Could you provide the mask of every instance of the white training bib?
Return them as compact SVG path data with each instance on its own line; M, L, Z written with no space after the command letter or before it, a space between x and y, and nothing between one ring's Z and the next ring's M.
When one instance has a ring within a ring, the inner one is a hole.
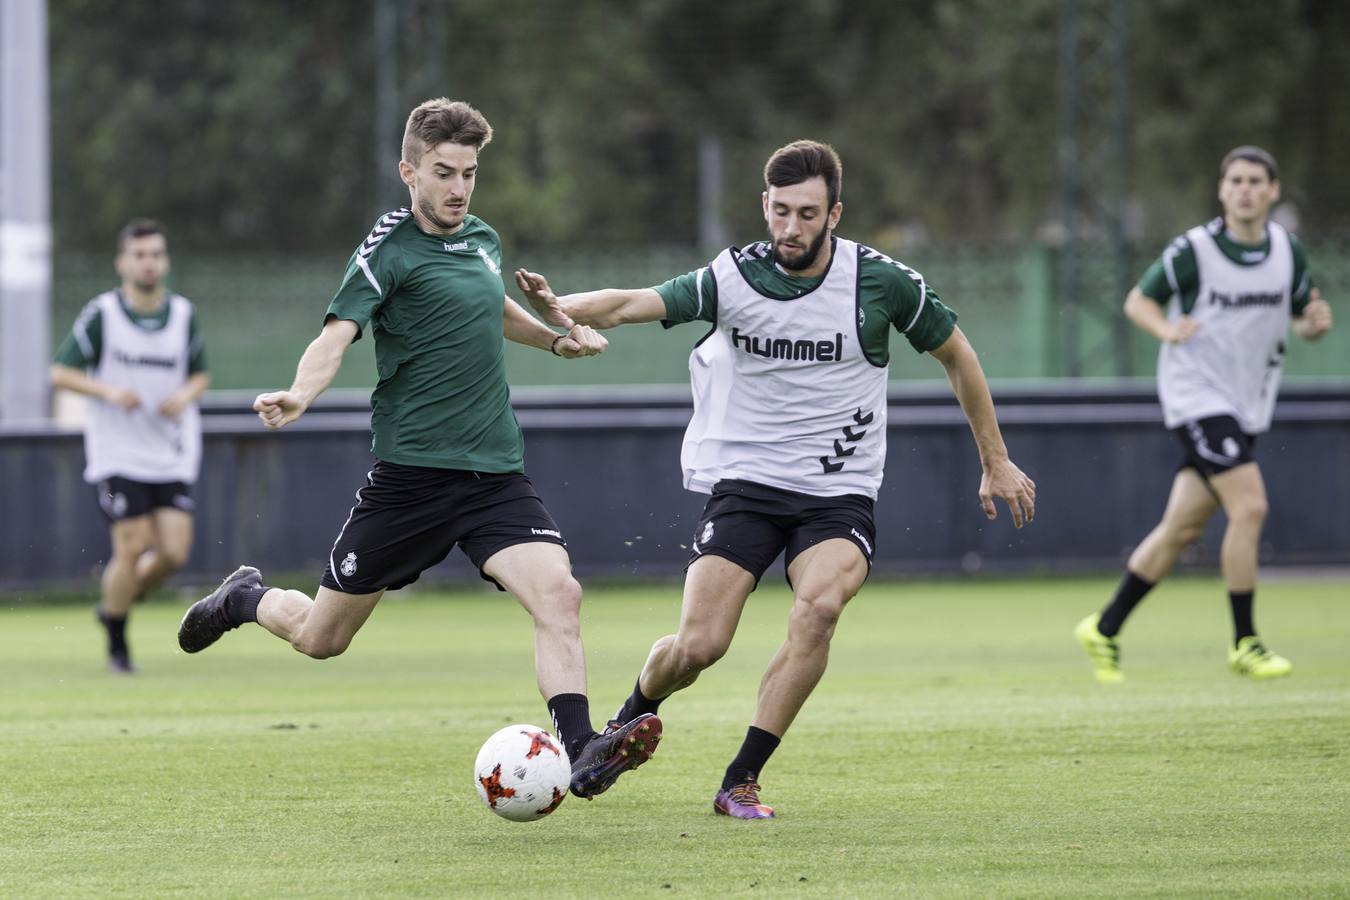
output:
M857 494L875 498L881 483L886 449L887 367L872 365L863 354L858 327L858 244L838 237L827 274L817 289L793 299L776 299L759 293L745 278L736 263L743 251L732 247L717 256L708 271L716 280L718 302L716 327L694 348L689 360L695 410L685 435L681 456L685 488L709 494L718 480L737 479L818 496Z
M1209 416L1232 415L1247 434L1257 434L1269 429L1283 365L1285 344L1291 319L1293 255L1289 234L1279 224L1269 222L1270 249L1263 261L1252 265L1242 266L1227 258L1205 225L1187 231L1198 269L1199 289L1191 316L1200 326L1184 344L1162 343L1158 367L1158 390L1166 427L1173 428ZM1169 321L1182 316L1179 296L1169 301Z
M86 466L84 477L91 484L116 476L149 483L196 482L201 454L200 414L196 404L189 404L177 418L166 418L158 413L159 404L188 380L191 304L182 297L170 294L168 319L160 330L149 330L135 323L126 313L115 291L96 297L102 321L102 353L92 374L101 381L134 391L140 399L140 406L129 411L95 398L88 404L85 432Z

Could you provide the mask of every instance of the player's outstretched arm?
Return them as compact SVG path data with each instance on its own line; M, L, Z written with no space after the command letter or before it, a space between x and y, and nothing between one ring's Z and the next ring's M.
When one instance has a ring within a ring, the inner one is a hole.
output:
M1309 341L1316 341L1332 329L1333 321L1331 307L1321 296L1320 291L1315 287L1311 289L1309 302L1298 317L1293 319L1292 329L1299 337Z
M665 303L654 289L608 289L572 294L560 298L553 294L544 276L521 269L516 271L516 282L531 304L544 319L552 324L565 325L575 323L605 329L621 325L658 321L666 317Z
M106 383L91 377L82 370L56 363L51 366L49 373L50 382L56 388L69 390L95 398L126 410L133 410L141 404L137 394L129 389Z
M599 355L608 347L608 340L588 326L573 324L565 334L559 334L546 327L510 298L506 296L505 303L503 329L505 339L528 346L551 351L556 355L569 359Z
M991 395L976 353L960 329L956 328L948 339L930 353L943 364L954 392L968 420L977 445L982 467L982 474L979 497L986 516L992 520L998 515L993 498L1001 498L1007 505L1017 528L1034 520L1036 485L1010 459L1000 431Z
M1169 321L1165 312L1157 302L1147 296L1136 286L1128 294L1124 306L1124 311L1128 319L1137 327L1163 342L1182 343L1189 339L1200 326L1191 316L1182 316L1174 322Z
M264 393L257 396L253 406L263 424L270 429L279 429L299 418L318 395L329 386L339 369L346 351L358 334L358 327L354 321L333 317L327 321L321 334L307 347L298 365L295 380L289 390Z

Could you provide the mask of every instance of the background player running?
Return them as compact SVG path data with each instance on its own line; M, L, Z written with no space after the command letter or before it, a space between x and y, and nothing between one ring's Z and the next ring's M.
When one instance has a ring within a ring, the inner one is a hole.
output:
M1296 238L1268 217L1281 192L1274 158L1260 147L1244 146L1232 150L1221 162L1218 195L1223 215L1176 238L1126 298L1125 313L1135 325L1162 341L1156 382L1166 425L1181 443L1184 454L1161 521L1131 554L1122 581L1105 609L1082 620L1074 631L1091 659L1098 680L1107 683L1123 681L1116 638L1130 612L1171 569L1183 550L1201 536L1210 517L1222 507L1228 520L1221 548L1221 566L1230 601L1235 634L1227 658L1233 672L1258 678L1283 677L1293 670L1289 660L1270 651L1257 635L1253 615L1260 534L1268 503L1262 473L1252 453L1256 436L1270 428L1290 326L1304 340L1316 340L1332 328L1331 309L1312 282L1304 252Z
M99 295L84 307L57 353L50 377L54 386L90 396L85 422L86 481L96 485L99 505L110 525L111 555L103 571L97 616L106 631L110 672L125 674L135 672L125 631L133 603L185 563L192 545L194 506L190 490L199 475L201 448L200 418L196 402L210 384L203 341L191 302L164 287L170 264L163 226L150 219L134 219L119 232L115 268L122 281L119 288Z

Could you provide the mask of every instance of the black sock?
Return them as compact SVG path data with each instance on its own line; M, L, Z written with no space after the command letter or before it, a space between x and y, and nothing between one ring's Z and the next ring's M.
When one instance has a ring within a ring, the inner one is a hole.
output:
M1234 625L1234 646L1244 638L1256 635L1253 616L1254 591L1234 592L1229 591L1229 595Z
M723 779L722 790L729 790L734 784L757 780L760 772L780 743L779 737L752 725L748 728L746 737L737 755L727 769Z
M547 701L556 734L567 752L570 759L575 760L580 750L597 733L592 728L587 697L582 694L570 693L556 695Z
M1102 612L1097 627L1101 634L1107 637L1113 637L1117 635L1127 617L1150 590L1154 587L1154 583L1146 581L1127 569L1111 601Z
M249 585L239 585L232 589L226 601L226 610L232 622L239 624L257 622L257 608L263 596L270 588L265 586L256 587Z
M129 657L129 650L125 636L125 631L127 619L126 615L118 617L112 616L99 609L98 618L105 628L108 638L108 651L110 656L114 657L125 658Z
M616 720L622 723L626 723L643 714L655 714L664 698L654 699L646 697L641 690L639 678L634 687L632 694L624 703L616 715Z

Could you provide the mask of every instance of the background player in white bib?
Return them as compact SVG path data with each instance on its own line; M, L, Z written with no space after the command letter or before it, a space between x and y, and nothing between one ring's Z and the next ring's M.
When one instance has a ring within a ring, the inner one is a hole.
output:
M1218 195L1224 215L1177 238L1126 298L1125 313L1135 325L1160 340L1158 390L1166 425L1179 438L1185 453L1161 521L1129 557L1125 576L1107 607L1081 621L1074 632L1089 654L1099 682L1123 681L1116 638L1127 616L1174 564L1182 551L1200 537L1208 520L1221 506L1228 520L1221 550L1221 569L1229 593L1235 636L1227 657L1233 672L1262 679L1290 674L1292 663L1267 649L1257 635L1253 618L1259 538L1268 505L1262 474L1251 453L1256 435L1269 429L1290 326L1302 338L1315 341L1332 328L1331 310L1312 282L1300 244L1268 215L1281 194L1275 159L1261 147L1245 146L1233 150L1222 159Z
M891 327L904 333L913 347L941 360L976 437L983 469L979 496L988 518L995 518L994 496L1004 498L1018 527L1034 515L1034 484L1008 458L979 361L948 311L918 273L870 248L834 236L841 213L842 164L831 146L800 140L777 150L766 164L763 208L771 240L724 251L708 266L649 290L600 290L557 299L539 274L517 271L517 282L538 311L553 324L585 323L601 328L661 320L668 326L701 318L713 325L689 357L695 407L681 454L686 488L713 495L695 532L678 633L658 639L632 693L611 724L656 711L663 698L688 685L726 652L749 594L780 551L795 595L787 636L762 679L754 721L713 802L716 812L742 819L770 818L774 811L759 801L759 774L826 668L829 645L837 620L868 574L875 541L873 509L885 457L888 342Z
M199 415L196 402L209 385L204 348L191 303L164 288L170 262L162 226L149 219L136 219L120 232L115 267L122 280L120 288L97 296L85 306L58 352L50 374L53 385L89 396L85 426L86 482L97 485L99 504L110 524L112 553L103 572L98 616L107 631L111 672L134 672L124 630L132 603L184 563L191 549L193 504L190 487L198 478L201 444Z

